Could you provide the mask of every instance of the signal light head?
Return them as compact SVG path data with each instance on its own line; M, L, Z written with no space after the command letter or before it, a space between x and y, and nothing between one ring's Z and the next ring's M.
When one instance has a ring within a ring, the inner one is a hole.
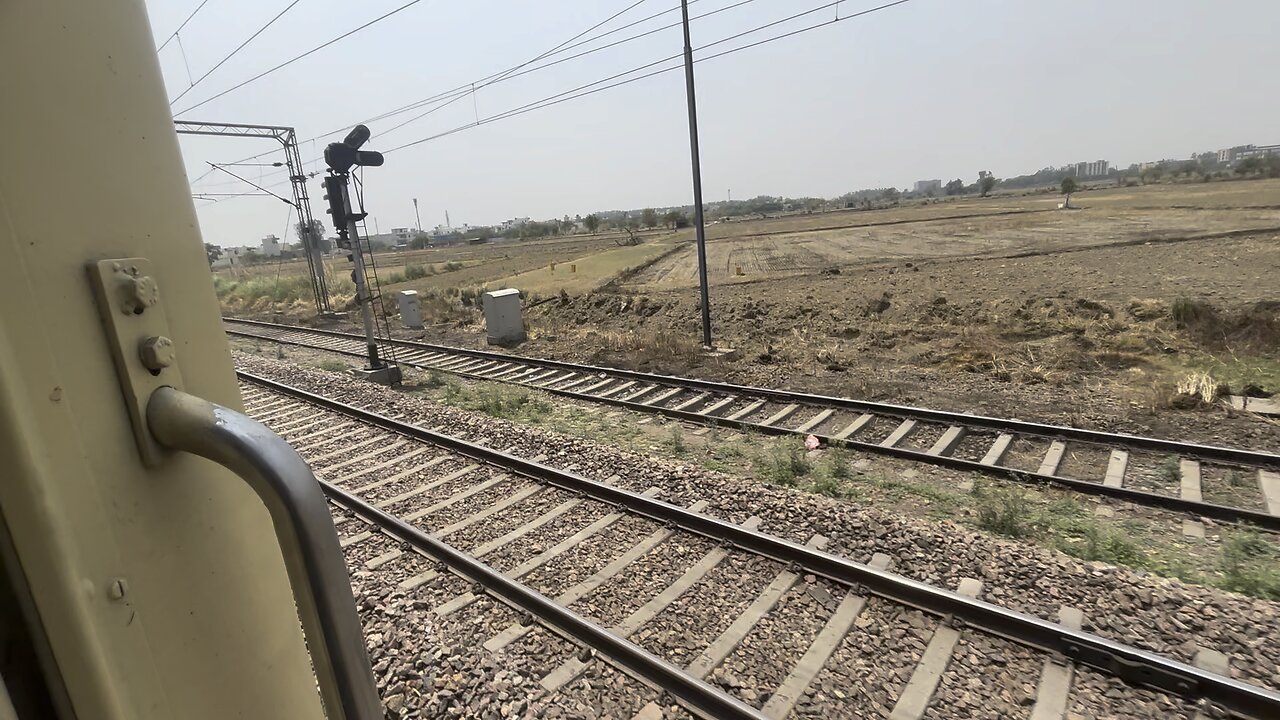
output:
M325 148L324 155L325 162L332 171L339 173L347 172L353 166L377 167L382 165L384 161L383 155L377 152L357 150L344 143L332 143Z
M336 175L329 175L324 179L325 191L324 199L328 202L329 208L326 212L332 216L332 222L335 228L341 231L346 230L348 220L346 208L343 199L343 192L344 186L343 177Z
M371 136L371 132L367 126L360 124L352 129L342 143L356 151L366 143Z
M384 162L384 157L382 153L374 151L357 151L355 163L358 166L375 167L382 166Z
M368 127L362 124L354 127L341 143L331 143L325 148L324 155L325 162L332 171L339 173L345 173L353 166L377 167L382 165L384 160L381 153L370 151L361 151L360 148L369 140L371 133Z

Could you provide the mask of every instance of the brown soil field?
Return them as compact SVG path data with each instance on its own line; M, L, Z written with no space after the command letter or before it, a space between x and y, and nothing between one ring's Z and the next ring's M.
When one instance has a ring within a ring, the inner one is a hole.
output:
M465 244L401 251L379 249L373 256L379 275L387 276L409 265L442 265L446 263L461 263L465 269L418 280L415 285L424 288L470 287L520 274L553 263L569 262L577 258L618 248L616 233L602 233L598 235L585 235L525 241L505 241L477 245ZM305 262L300 259L281 261L266 261L247 267L225 268L214 271L215 276L230 280L282 276L306 276ZM324 260L327 271L334 277L348 274L351 264L339 255ZM646 239L658 239L670 233L658 231L646 231L640 235Z
M1263 229L1280 229L1280 195L1272 183L1239 182L1219 184L1105 189L1075 194L1072 211L1058 211L1061 196L1048 194L964 200L875 211L814 214L716 225L708 231L708 273L718 282L750 282L786 275L806 275L855 264L894 260L1048 252L1099 245L1171 239ZM692 244L634 278L628 285L640 291L697 284L696 254Z
M1061 196L1045 193L963 200L875 211L848 211L723 223L709 227L712 315L717 344L737 350L732 360L708 360L699 351L699 309L691 243L621 276L596 291L546 297L525 311L531 339L516 352L942 408L1259 448L1280 450L1280 423L1179 396L1174 388L1191 374L1205 372L1224 391L1266 394L1280 392L1280 180L1096 189L1072 197L1077 210L1055 210ZM489 248L484 264L425 279L457 287L543 266L554 254L616 249L604 238L556 247ZM483 321L475 307L458 307L439 313L425 332L396 331L434 341L483 346ZM679 245L688 230L660 241Z

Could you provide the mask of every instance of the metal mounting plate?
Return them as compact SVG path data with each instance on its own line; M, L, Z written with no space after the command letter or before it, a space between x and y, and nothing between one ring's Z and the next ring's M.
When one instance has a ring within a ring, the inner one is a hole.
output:
M146 422L146 409L148 401L155 389L166 386L184 390L181 373L176 363L150 370L143 362L141 350L144 342L151 338L170 338L171 334L163 304L150 262L144 258L120 258L89 262L87 267L97 300L104 327L142 460L146 466L157 466L167 453L151 434Z

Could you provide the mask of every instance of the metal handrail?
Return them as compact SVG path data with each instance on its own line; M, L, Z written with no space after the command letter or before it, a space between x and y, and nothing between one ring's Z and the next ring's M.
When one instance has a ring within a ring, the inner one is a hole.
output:
M253 488L270 513L283 557L329 720L376 720L384 716L337 534L318 480L295 450L264 425L240 413L166 386L154 392L147 405L147 421L150 431L162 446L207 458L235 472Z

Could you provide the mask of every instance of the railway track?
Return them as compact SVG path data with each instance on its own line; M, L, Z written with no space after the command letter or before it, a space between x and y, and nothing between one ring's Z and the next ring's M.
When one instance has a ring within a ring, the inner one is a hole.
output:
M612 405L692 422L774 434L814 435L823 443L1030 483L1047 485L1189 515L1183 529L1189 534L1203 533L1199 518L1248 524L1280 532L1280 454L1208 445L788 391L661 375L402 340L392 340L398 361L411 367L452 373L463 377L521 385L580 400ZM361 357L365 349L361 335L238 319L224 319L228 334Z
M647 693L628 716L658 719L673 700L697 716L711 718L839 717L884 714L894 719L969 717L978 687L985 715L1060 718L1073 707L1109 717L1210 717L1219 712L1250 718L1280 717L1280 693L1227 677L1225 656L1203 648L1192 665L1082 631L1080 613L1064 606L1057 624L983 601L981 581L966 578L954 588L935 587L892 573L893 558L878 554L859 563L824 551L825 539L815 534L804 546L766 533L755 516L735 524L701 513L702 501L685 507L660 500L656 487L639 493L443 434L241 372L242 393L248 413L284 436L311 464L333 504L349 567L384 576L402 592L421 595L434 618L448 618L490 597L516 610L512 621L496 624L482 644L487 653L507 653L538 631L550 631L571 641L539 676L540 689L553 695L604 662L641 681ZM992 678L1003 686L1033 688L1025 697L1002 700ZM759 679L760 690L726 677L726 666ZM872 695L840 692L859 684L877 689Z

